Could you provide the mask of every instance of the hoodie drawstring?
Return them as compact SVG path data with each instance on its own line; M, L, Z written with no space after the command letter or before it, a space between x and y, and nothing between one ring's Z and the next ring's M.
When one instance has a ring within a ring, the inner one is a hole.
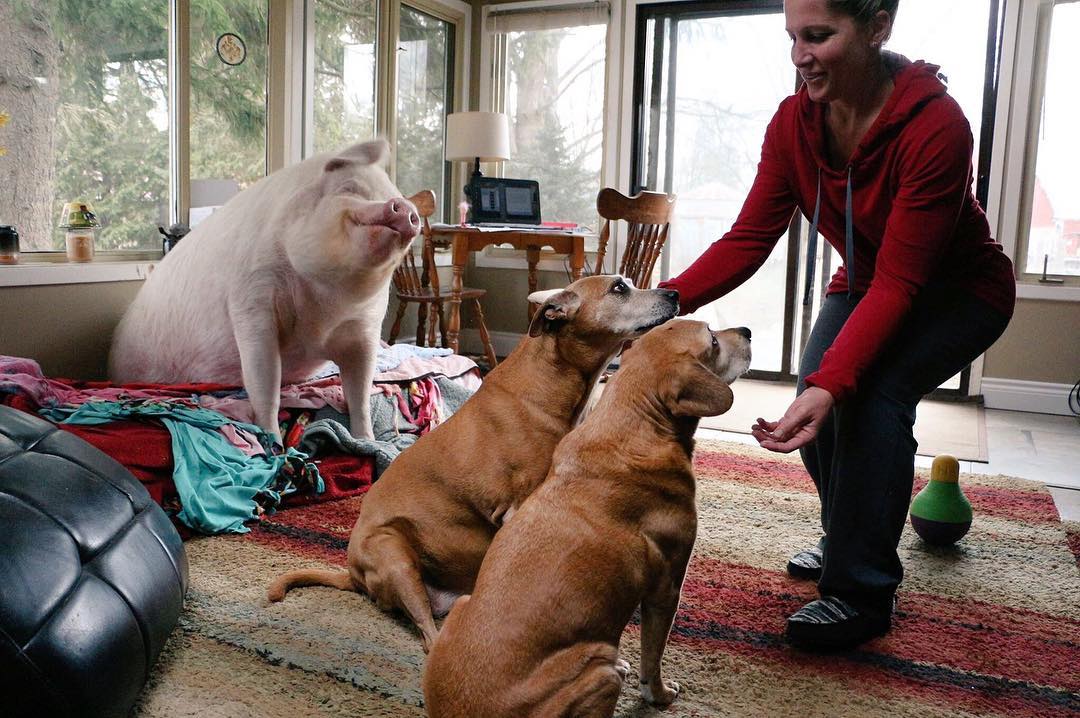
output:
M855 257L853 227L852 188L852 166L848 165L845 208L845 263L847 278L847 298L851 301L855 286L855 266L854 261Z
M819 167L817 177L817 183L815 207L808 235L806 282L803 301L803 306L809 306L813 290L814 278L815 273L818 230L821 196L821 170Z
M803 302L803 306L809 306L812 295L816 265L817 241L821 199L821 171L820 166L818 170L815 207L808 235L806 281ZM849 164L846 185L845 210L845 263L848 287L847 296L850 301L854 293L855 279L852 193L853 189L852 180L852 168Z

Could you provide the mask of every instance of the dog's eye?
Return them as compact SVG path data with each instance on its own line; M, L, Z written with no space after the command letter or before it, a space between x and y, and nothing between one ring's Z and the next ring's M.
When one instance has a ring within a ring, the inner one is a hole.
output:
M628 291L628 287L622 280L617 281L612 285L611 290L614 293L624 293Z
M719 347L719 343L717 338L715 334L711 334L711 341L713 348L718 349Z

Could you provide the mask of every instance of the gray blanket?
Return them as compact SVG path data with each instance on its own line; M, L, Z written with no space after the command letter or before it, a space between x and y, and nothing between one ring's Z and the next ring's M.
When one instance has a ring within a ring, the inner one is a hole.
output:
M396 397L382 394L372 394L370 401L374 440L358 439L352 436L348 428L349 420L348 416L328 407L316 412L316 419L305 430L299 448L313 458L332 449L360 456L374 456L375 462L374 479L378 478L395 458L418 439L420 427L415 426L399 409ZM450 378L436 376L435 381L441 393L440 415L445 419L457 411L473 393Z

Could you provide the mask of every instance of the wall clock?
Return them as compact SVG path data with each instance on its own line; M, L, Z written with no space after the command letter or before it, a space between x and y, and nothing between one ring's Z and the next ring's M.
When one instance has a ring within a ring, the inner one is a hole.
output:
M242 39L237 35L233 33L224 33L217 38L216 45L217 54L223 63L232 66L237 66L243 63L246 58L246 47Z

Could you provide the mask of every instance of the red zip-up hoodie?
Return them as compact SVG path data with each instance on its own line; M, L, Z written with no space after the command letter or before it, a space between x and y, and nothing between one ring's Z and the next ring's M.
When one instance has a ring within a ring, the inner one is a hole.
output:
M807 385L825 388L840 402L855 392L859 379L895 334L920 290L935 286L973 294L1009 318L1015 302L1015 281L1011 261L991 238L988 222L972 191L972 135L967 120L938 77L936 66L890 54L894 75L894 88L874 123L842 169L831 169L826 158L826 105L812 101L804 89L784 100L767 128L756 178L734 226L680 275L659 285L678 290L683 314L719 298L745 281L765 262L778 238L785 234L795 208L812 218L820 180L819 230L846 260L833 276L826 293L848 292L849 265L854 267L854 293L865 294L822 359L819 370L806 378ZM845 223L851 221L853 256L847 256ZM845 211L850 186L851 213Z

